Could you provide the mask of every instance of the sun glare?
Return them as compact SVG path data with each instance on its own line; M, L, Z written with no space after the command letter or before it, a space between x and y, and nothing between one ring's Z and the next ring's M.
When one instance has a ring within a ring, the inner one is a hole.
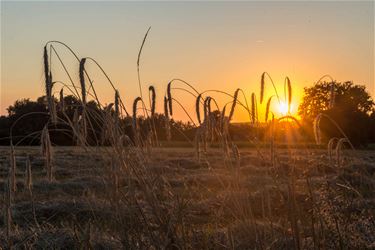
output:
M284 102L280 102L278 106L278 110L280 114L284 116L288 114L288 104Z

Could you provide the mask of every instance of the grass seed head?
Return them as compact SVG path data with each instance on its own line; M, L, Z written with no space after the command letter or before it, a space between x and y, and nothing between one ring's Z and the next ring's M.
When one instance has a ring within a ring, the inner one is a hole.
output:
M265 122L269 121L268 120L269 113L270 111L270 107L273 96L271 96L268 100L267 102L265 116Z
M288 113L290 113L292 98L292 88L290 79L287 77L286 76L286 80L288 95Z
M201 94L199 94L196 99L195 107L196 109L196 114L199 124L203 123L201 122L200 111L200 104Z
M153 86L149 86L149 91L151 94L151 116L154 116L155 115L156 101L156 95L155 88Z
M172 109L172 102L171 87L171 83L173 82L169 82L167 88L168 106L169 104L169 113L172 117L173 114Z
M138 97L134 100L133 105L133 128L136 132L138 130L137 115L137 108L138 102L142 100L141 97Z
M86 58L82 58L80 61L79 68L79 76L81 88L82 102L84 106L86 103L86 92L85 79L84 75L85 67Z
M260 104L262 104L264 96L265 80L265 76L266 72L263 72L261 76L261 80L260 91Z
M240 90L239 87L237 90L236 88L236 92L235 90L233 101L229 115L229 121L231 120L234 114L235 108L237 103L238 95L238 94Z
M120 99L118 90L115 90L115 100L114 104L115 108L116 120L120 114L119 102L119 98Z

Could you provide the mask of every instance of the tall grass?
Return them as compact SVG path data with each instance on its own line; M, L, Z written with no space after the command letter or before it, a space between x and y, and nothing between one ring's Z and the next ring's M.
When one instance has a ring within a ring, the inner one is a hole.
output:
M98 155L105 164L104 171L96 173L104 183L102 197L95 197L95 190L89 186L80 200L93 196L111 208L111 215L107 221L96 218L74 230L74 234L82 247L92 248L93 234L92 226L101 227L103 234L107 233L120 241L123 247L129 249L187 249L204 248L203 238L212 240L210 232L228 232L204 245L209 248L211 244L217 247L245 249L250 248L264 249L283 248L290 249L319 248L319 244L329 246L328 239L323 239L324 227L328 227L328 222L318 221L318 204L315 187L311 183L308 169L298 169L297 162L301 160L287 147L285 154L279 148L277 138L284 122L301 127L298 120L289 113L293 98L291 80L286 76L284 84L284 97L288 107L288 115L276 118L270 103L275 96L280 102L275 83L266 71L261 76L259 104L255 93L249 94L252 106L248 105L248 95L238 87L232 94L219 90L198 91L192 84L180 79L173 79L168 82L163 98L164 130L166 140L171 140L174 133L180 133L174 127L173 114L182 109L192 121L195 138L191 143L195 150L197 162L192 159L188 166L178 166L175 170L179 175L188 169L189 174L181 185L169 179L172 169L163 166L171 164L167 159L159 161L162 156L153 154L152 147L159 146L155 123L157 115L155 86L149 86L149 109L144 102L140 74L140 57L150 28L145 35L138 56L137 67L140 95L132 102L132 113L129 117L119 91L99 63L89 57L80 59L71 49L62 43L55 41L46 44L62 44L79 60L79 87L74 82L57 51L50 45L55 54L48 54L47 45L43 51L46 94L50 119L38 134L49 187L59 182L55 168L55 154L50 138L50 132L58 129L50 123L63 125L69 128L77 145L77 151L89 157ZM233 139L230 130L234 114L239 107L249 114L250 130L247 138L256 148L255 156L243 151ZM352 145L337 123L325 114L320 114L314 123L314 133L317 144L323 143L320 125L322 119L327 119L336 126L343 137L329 140L327 147L330 167L334 151L336 155L336 166L343 168L343 150L345 144ZM11 139L10 166L5 207L5 221L7 240L12 237L12 201L16 192L16 150ZM92 79L84 67L89 62L94 63L114 90L114 102L106 106L102 105L96 94ZM214 192L199 182L194 164L219 183L215 188L224 191L205 207L210 213L203 211L192 203L194 197ZM56 56L71 80L71 85L64 84L60 91L60 111L57 115L52 90L53 84L50 63L52 55ZM25 188L30 194L35 225L41 230L46 226L41 223L34 205L33 176L31 162L27 156ZM265 125L268 129L267 149L259 149L258 128L263 125L259 122L259 106L264 99L268 99L265 111ZM190 114L179 100L178 91L189 93L195 106L195 116ZM192 222L201 212L212 222L209 229L200 227ZM78 107L69 107L70 103L64 103L64 95L71 94L79 99ZM103 135L90 145L87 135L96 133L95 123ZM258 185L257 172L265 173L266 179L273 182ZM229 102L220 103L215 95L222 95L229 98ZM266 93L267 80L273 84L273 93ZM308 222L301 212L312 211ZM226 165L225 169L210 168L219 163ZM64 110L74 108L74 113L70 118ZM307 186L303 186L298 179L307 177ZM90 98L99 109L93 109L88 104ZM133 137L125 131L127 127L133 128ZM215 143L220 148L219 153L210 146ZM337 221L337 231L340 231L341 222ZM311 199L311 203L300 202L304 199ZM340 232L340 243L345 240ZM192 188L198 182L199 190ZM138 112L143 109L143 116ZM197 124L192 117L196 117ZM307 190L308 194L301 192Z

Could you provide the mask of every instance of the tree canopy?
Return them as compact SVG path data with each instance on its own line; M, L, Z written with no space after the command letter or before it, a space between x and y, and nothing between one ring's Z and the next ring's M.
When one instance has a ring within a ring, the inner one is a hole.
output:
M304 88L304 95L303 100L299 107L299 114L304 122L305 123L310 125L318 114L323 113L327 115L337 122L353 143L358 144L365 144L374 139L374 129L372 120L374 116L374 102L364 86L356 85L352 82L322 82L310 87ZM342 136L328 119L324 119L322 123L322 129L328 139L334 137L338 137Z

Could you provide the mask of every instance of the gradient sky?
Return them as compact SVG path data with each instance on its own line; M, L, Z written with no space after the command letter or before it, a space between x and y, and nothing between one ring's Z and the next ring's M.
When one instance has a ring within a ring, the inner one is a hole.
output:
M118 88L128 108L139 93L138 89L136 65L138 51L147 28L152 27L144 48L141 61L141 75L145 95L149 84L153 84L157 91L158 110L162 111L162 98L168 81L174 78L181 78L193 84L198 90L217 89L232 92L238 87L243 88L249 97L253 91L259 96L259 81L263 71L270 72L282 94L284 77L289 76L293 85L294 110L300 100L304 86L310 86L324 74L329 74L338 81L351 80L358 84L366 85L370 93L374 95L374 1L360 2L280 2L52 2L1 2L1 91L0 114L6 114L6 108L19 98L27 97L34 99L43 94L42 48L48 40L59 40L65 42L82 57L91 56L102 65ZM97 74L95 68L88 64L88 70L93 76L97 91L104 103L113 102L113 93L104 78ZM60 47L56 47L78 84L78 63ZM175 95L189 110L193 109L195 99L174 90ZM56 59L52 66L55 80L68 82ZM187 119L181 112L177 112L175 119ZM242 120L246 117L240 111L234 119ZM271 94L271 88L266 88L266 94ZM218 100L224 102L224 98L217 96Z

